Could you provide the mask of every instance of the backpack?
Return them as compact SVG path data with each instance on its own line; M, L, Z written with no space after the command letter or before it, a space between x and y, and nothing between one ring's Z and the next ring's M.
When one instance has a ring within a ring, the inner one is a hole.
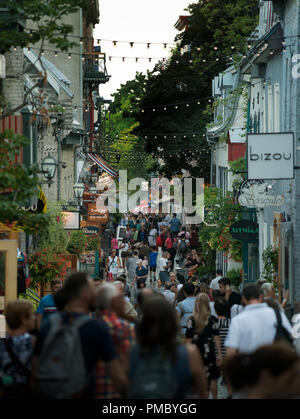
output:
M79 331L80 327L92 320L87 316L80 316L70 324L64 324L60 315L54 315L49 318L50 324L50 329L42 347L37 368L36 377L36 389L39 395L44 395L48 398L65 399L71 398L75 394L81 392L88 385L88 378L82 351L82 346Z
M188 249L187 246L186 241L182 239L181 240L179 248L179 251L182 253L186 253Z
M141 356L139 346L136 345L132 348L130 358L131 356L131 386L130 397L136 399L171 399L176 396L178 389L178 381L174 369L170 360L164 358L160 351L147 356Z
M291 349L295 350L294 342L293 338L287 330L283 327L282 322L280 310L278 307L270 307L274 310L276 317L277 321L276 334L274 339L274 343L279 342L283 342L288 345Z

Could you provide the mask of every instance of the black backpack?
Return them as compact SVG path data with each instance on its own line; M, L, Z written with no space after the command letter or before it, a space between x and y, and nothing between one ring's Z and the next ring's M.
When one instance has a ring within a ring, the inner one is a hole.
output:
M293 338L289 332L284 328L282 324L282 320L280 310L278 307L272 307L275 313L277 321L276 334L274 339L274 343L279 342L283 342L289 345L291 349L295 350L294 342Z

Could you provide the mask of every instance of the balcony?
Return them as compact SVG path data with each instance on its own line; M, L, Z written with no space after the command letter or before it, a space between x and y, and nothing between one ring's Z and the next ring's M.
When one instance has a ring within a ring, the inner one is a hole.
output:
M88 53L84 54L84 82L91 84L103 84L109 81L110 77L107 72L106 65L106 57L104 53L96 52Z

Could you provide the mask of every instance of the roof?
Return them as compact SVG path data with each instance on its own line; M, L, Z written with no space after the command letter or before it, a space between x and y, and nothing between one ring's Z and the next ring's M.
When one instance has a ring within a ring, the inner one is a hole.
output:
M66 86L72 84L63 73L59 70L58 70L56 66L49 61L43 57L41 57L42 63L46 71L47 81L59 95L63 89L70 98L74 98L74 93ZM27 49L28 48L23 48L23 52L25 56L35 67L37 71L42 72L43 68L41 64L38 59L38 55L32 51Z
M190 16L188 15L181 15L177 21L174 26L177 30L182 31L184 29L185 29L188 24L188 20Z

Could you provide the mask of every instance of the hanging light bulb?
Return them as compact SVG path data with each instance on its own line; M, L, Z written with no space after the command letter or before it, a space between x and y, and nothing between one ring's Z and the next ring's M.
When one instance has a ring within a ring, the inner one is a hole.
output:
M130 42L130 47L133 48L134 44L134 42Z
M81 36L80 41L81 46L83 43L83 38Z
M168 48L167 47L167 43L164 44L164 49Z
M113 41L113 44L116 48L117 44L117 41Z
M151 44L149 43L147 43L147 48L149 49Z
M136 58L136 62L138 62L138 58Z
M55 57L57 57L58 53L57 55L57 51L55 51L54 56Z
M44 51L46 50L42 49L41 51L41 55L44 56Z
M68 59L71 59L72 58L72 54L70 52L68 55Z

